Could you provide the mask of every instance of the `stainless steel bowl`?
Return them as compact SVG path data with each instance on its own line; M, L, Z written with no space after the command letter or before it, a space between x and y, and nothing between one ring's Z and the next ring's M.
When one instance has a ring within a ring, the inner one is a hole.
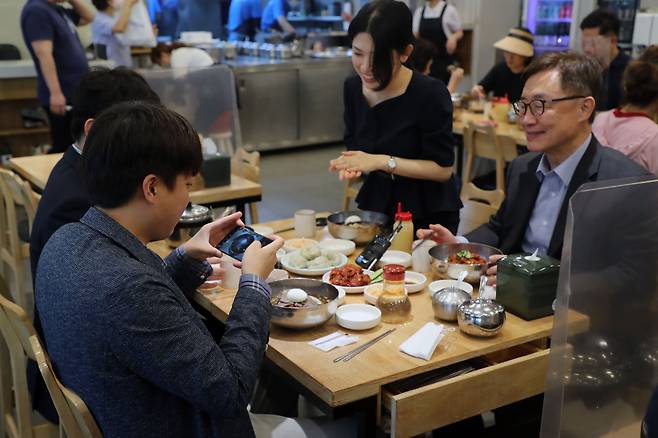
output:
M502 328L506 319L506 315L504 307L495 301L490 299L477 299L475 300L470 300L462 304L458 307L457 314L458 325L461 331L470 335L482 337L491 337L496 335Z
M277 306L273 306L272 317L271 321L275 324L288 328L297 329L304 329L320 325L329 320L336 312L338 305L338 299L339 293L337 288L330 284L318 280L297 278L274 281L269 284L272 291L272 298L278 297L286 293L293 288L299 288L304 290L310 296L331 298L330 302L318 305L317 307L296 309L294 308L282 308Z
M370 211L364 211L356 210L354 211L347 211L331 214L327 219L329 232L334 238L350 240L358 244L364 244L369 242L379 233L380 233L389 220L387 216L381 213ZM361 220L361 224L347 225L343 224L349 216L358 216Z
M474 243L454 243L450 244L440 244L430 249L429 253L432 258L432 268L435 274L442 278L449 277L447 278L457 279L462 271L467 271L466 281L478 285L481 275L484 275L488 267L488 263L471 265L452 263L448 263L448 257L461 251L466 250L479 255L488 260L491 255L498 254L502 254L502 252L496 248L487 245Z
M457 321L457 310L459 306L465 302L470 300L471 296L463 290L456 287L449 287L441 289L432 295L432 304L435 316L440 319L448 321Z

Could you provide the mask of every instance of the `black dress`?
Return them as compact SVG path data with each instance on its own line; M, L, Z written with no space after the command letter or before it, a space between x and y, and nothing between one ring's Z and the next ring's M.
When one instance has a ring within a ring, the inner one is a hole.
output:
M425 18L425 6L421 12L421 18L419 30L419 36L433 43L437 49L437 53L433 60L430 70L430 75L441 80L447 85L451 74L447 68L455 61L455 57L447 53L446 44L448 38L443 29L443 18L449 3L445 2L442 10L438 18Z
M348 150L359 150L373 154L380 154L409 159L431 160L443 167L452 166L454 162L454 145L452 133L452 103L447 89L439 80L414 72L405 94L383 101L371 108L363 95L361 79L356 75L345 80L344 97L345 142ZM398 203L402 201L403 209L412 212L415 228L426 228L429 223L440 223L455 233L459 222L459 211L462 205L458 193L458 184L454 175L446 182L414 179L377 171L368 174L356 200L360 209L386 213L392 220Z
M522 73L516 73L512 72L504 61L503 61L491 67L491 69L479 83L484 89L486 93L493 92L494 97L503 97L507 96L510 102L518 101L521 96L523 88Z

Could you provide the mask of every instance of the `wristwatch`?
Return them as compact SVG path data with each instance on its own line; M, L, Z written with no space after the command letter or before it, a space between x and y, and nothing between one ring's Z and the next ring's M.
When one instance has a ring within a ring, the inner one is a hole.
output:
M394 178L394 172L397 166L397 162L395 158L392 156L390 156L387 162L387 165L389 173L390 174L392 179Z

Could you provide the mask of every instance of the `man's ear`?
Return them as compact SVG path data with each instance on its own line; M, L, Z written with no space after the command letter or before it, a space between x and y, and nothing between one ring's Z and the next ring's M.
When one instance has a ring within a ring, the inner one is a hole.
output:
M96 119L90 118L86 120L83 127L83 132L85 137L87 137L91 128L92 127L95 120Z
M159 184L159 180L157 176L153 174L148 174L150 175L145 176L142 182L142 195L147 203L152 204L156 202L158 193Z
M590 96L584 98L581 104L581 112L583 116L583 120L588 120L591 116L596 110L596 102L594 98Z

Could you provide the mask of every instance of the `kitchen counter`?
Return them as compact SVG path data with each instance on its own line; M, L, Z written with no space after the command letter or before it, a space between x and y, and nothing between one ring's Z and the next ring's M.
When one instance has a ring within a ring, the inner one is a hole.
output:
M0 79L36 78L36 70L32 59L21 59L23 60L0 61ZM90 67L112 67L113 63L106 60L92 60L88 62Z
M228 60L222 62L235 70L244 71L259 71L292 69L298 69L304 67L327 65L335 65L351 63L351 58L346 55L342 55L334 57L325 57L319 58L306 56L302 58L294 58L284 59L250 56L244 56L240 55L236 59Z

